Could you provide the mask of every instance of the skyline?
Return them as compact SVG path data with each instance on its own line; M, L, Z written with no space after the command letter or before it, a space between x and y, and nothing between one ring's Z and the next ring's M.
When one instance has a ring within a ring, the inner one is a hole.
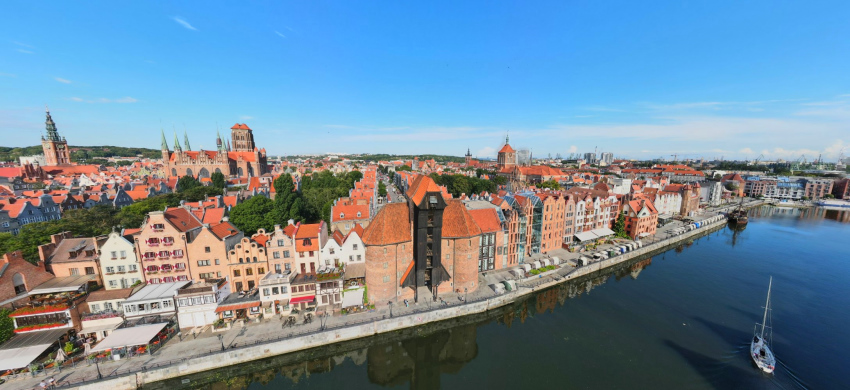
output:
M605 151L627 158L701 158L752 159L763 153L767 159L808 157L833 161L850 142L850 77L846 73L850 43L834 37L850 35L850 27L840 19L850 5L841 2L804 8L768 2L669 5L621 3L617 5L543 3L533 8L507 5L432 5L296 4L254 8L224 4L200 8L189 4L115 4L104 2L81 5L56 3L49 7L24 3L0 5L12 18L0 28L0 95L0 124L5 146L36 146L44 129L44 104L49 105L60 133L73 145L108 145L159 148L159 129L164 128L167 138L185 128L195 149L214 149L217 128L225 133L234 123L247 123L255 132L257 143L272 155L339 153L439 154L493 157L508 132L513 146L531 148L537 156Z

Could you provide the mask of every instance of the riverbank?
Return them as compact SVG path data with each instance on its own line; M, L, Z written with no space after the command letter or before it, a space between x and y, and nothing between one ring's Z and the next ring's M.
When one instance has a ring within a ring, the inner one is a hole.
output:
M151 383L172 379L237 364L310 349L336 343L384 334L490 311L517 301L537 290L543 289L584 276L636 259L647 257L716 230L725 225L725 219L676 236L655 240L634 251L612 258L595 262L583 267L565 267L549 273L520 281L518 290L497 296L486 288L479 289L479 296L471 296L465 304L454 304L447 307L425 307L397 308L395 315L386 311L366 314L360 320L346 321L332 317L330 323L322 324L319 329L300 333L285 330L275 321L251 325L234 331L237 335L220 340L210 336L205 339L182 341L173 340L177 345L168 345L155 356L103 364L98 368L106 373L107 379L96 380L95 367L78 367L78 370L87 370L89 375L56 375L60 384L75 388L98 389L135 389ZM222 351L218 346L220 342L228 345L228 350ZM271 333L280 337L259 337ZM748 205L753 208L761 202L754 202Z

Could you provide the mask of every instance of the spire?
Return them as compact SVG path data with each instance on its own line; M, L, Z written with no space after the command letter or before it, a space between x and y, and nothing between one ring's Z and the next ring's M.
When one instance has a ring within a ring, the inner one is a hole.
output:
M184 143L186 151L190 151L191 149L189 142L188 136L184 128Z
M509 135L510 134L506 133L506 139L505 143L508 144L509 144Z
M229 140L226 140L226 149L228 152L231 151L231 145Z
M182 148L181 148L177 134L175 129L174 136L174 142L175 152L182 152Z
M161 129L161 150L168 150L168 147L165 135L164 136L164 131L165 130Z
M216 140L217 150L220 152L224 152L223 147L224 146L222 142L222 141L219 130L218 132L217 130L217 136Z
M54 122L50 114L48 107L46 105L46 122L47 140L54 141L61 141L61 137L59 135Z

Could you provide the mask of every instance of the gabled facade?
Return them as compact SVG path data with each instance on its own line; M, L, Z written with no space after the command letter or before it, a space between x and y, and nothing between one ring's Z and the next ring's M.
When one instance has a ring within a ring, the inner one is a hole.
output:
M180 281L189 281L191 277L190 265L192 260L188 256L188 246L187 235L202 227L201 222L189 211L179 206L162 211L156 211L149 213L139 232L135 237L136 250L144 268L145 276L148 284L169 283Z
M99 266L103 281L103 285L106 290L114 290L125 289L133 286L138 282L144 282L145 278L143 272L141 263L138 258L131 238L123 237L118 233L113 231L103 243L100 247L100 257Z

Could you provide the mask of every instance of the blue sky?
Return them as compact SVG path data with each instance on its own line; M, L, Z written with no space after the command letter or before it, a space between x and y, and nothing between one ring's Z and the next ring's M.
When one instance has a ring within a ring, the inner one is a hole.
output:
M649 158L664 156L754 158L762 152L769 158L795 158L802 154L834 158L850 141L850 1L743 1L653 2L550 1L546 2L322 2L43 2L7 1L0 4L0 89L0 146L36 145L44 126L44 103L49 105L60 132L74 145L110 144L159 148L161 127L172 141L174 129L188 131L193 148L213 148L217 126L225 132L236 122L246 122L254 131L256 141L272 155L335 152L422 153L492 155L509 131L512 146L531 148L536 156L592 151L595 147L622 157Z

